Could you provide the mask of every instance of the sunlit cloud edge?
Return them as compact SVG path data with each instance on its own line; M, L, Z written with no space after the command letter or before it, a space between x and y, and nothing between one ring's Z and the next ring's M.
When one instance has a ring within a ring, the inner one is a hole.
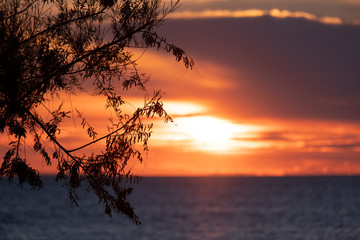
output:
M243 10L215 10L193 11L181 11L172 13L169 17L172 19L199 19L222 18L242 18L259 17L268 16L281 19L288 18L300 18L325 24L336 25L342 25L346 24L355 25L360 25L360 21L353 19L343 19L339 17L328 16L320 17L310 13L301 11L296 11L280 10L275 8L270 10L253 9Z

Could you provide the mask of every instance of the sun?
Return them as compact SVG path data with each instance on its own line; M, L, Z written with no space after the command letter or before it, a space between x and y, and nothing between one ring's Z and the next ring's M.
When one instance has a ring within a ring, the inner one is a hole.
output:
M219 119L214 117L206 116L198 116L196 117L190 117L178 119L177 124L181 132L185 134L192 142L197 148L208 151L225 151L231 149L231 142L232 136L235 130L234 125L225 120Z

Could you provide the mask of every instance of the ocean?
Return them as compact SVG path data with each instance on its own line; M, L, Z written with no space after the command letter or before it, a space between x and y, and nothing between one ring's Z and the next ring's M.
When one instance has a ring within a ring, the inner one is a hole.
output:
M38 191L30 191L13 184L9 185L6 179L0 180L0 239L24 240L29 239L55 239L96 240L100 239L139 240L204 240L208 239L225 240L279 240L315 240L324 239L329 240L360 239L360 177L191 177L189 178L144 178L140 184L134 185L134 192L130 199L143 224L136 226L122 216L114 216L110 218L105 215L102 207L92 195L83 195L80 201L80 208L70 205L65 188L51 178L44 178L44 187Z

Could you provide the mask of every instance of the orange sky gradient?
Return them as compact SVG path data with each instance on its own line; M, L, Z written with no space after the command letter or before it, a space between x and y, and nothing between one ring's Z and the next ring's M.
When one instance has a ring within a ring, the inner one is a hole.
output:
M350 1L337 1L338 5L319 0L313 7L305 1L294 1L284 6L284 1L266 1L244 1L240 3L229 1L225 3L213 1L185 1L169 21L159 28L161 33L192 56L195 61L195 71L188 70L180 63L176 63L171 55L151 50L135 51L135 55L139 56L139 70L152 76L147 86L149 93L159 88L166 93L163 97L165 108L174 119L174 123L165 123L160 119L154 119L155 125L149 145L150 150L143 163L133 162L129 165L135 173L144 176L201 176L254 175L258 176L311 175L360 175L360 71L358 66L360 53L360 21L353 12L357 9L360 14L360 5ZM105 102L102 98L82 94L66 98L65 106L71 109L76 106L95 127L99 134L106 134L106 123L112 112L104 110ZM80 119L64 122L59 139L65 147L74 148L87 142L86 134L81 134ZM141 92L132 91L125 93L128 111L134 110L142 103ZM40 159L32 158L31 165L44 173L54 173L56 164L48 168ZM9 139L4 136L0 139L0 153L5 152ZM101 141L85 150L98 151L105 144ZM346 6L354 6L353 11L346 13ZM329 12L314 6L328 7ZM57 104L47 103L50 108Z

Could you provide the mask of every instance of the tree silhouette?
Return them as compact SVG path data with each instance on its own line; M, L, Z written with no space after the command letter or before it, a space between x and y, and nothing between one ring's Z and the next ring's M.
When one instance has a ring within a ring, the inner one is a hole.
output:
M71 202L78 204L78 192L80 187L93 191L104 205L105 213L111 216L113 212L127 215L136 225L140 222L127 198L133 189L123 184L129 181L138 181L139 177L135 176L126 167L129 159L136 159L141 162L143 153L148 150L147 144L151 133L152 124L144 123L144 119L156 116L163 117L165 121L173 121L163 108L160 91L155 92L151 98L144 92L145 99L143 107L137 109L130 115L123 112L124 99L120 92L135 87L145 90L145 83L148 77L137 70L137 64L130 49L143 48L151 48L162 49L174 55L177 62L182 61L186 68L193 68L193 60L181 49L169 43L155 32L155 28L172 12L178 7L178 1L164 4L157 0L51 0L3 0L0 4L0 131L11 139L0 169L0 177L6 176L11 183L16 177L21 185L28 182L33 190L43 187L39 171L30 166L24 152L25 138L33 140L33 150L39 154L47 165L56 164L58 172L56 179L65 182ZM60 124L67 118L73 117L74 113L63 109L61 104L54 110L47 109L45 103L57 97L61 97L61 91L71 95L81 92L103 96L106 102L106 107L114 109L117 119L113 121L107 135L98 137L94 128L89 125L82 114L77 114L82 120L82 125L91 139L88 143L75 149L67 149L58 138L61 133ZM83 151L87 146L99 141L106 141L106 146L101 153L88 153ZM39 107L46 108L51 115L50 120L46 120L40 115ZM50 141L54 147L47 147L45 141ZM122 89L116 88L116 83L121 85Z

